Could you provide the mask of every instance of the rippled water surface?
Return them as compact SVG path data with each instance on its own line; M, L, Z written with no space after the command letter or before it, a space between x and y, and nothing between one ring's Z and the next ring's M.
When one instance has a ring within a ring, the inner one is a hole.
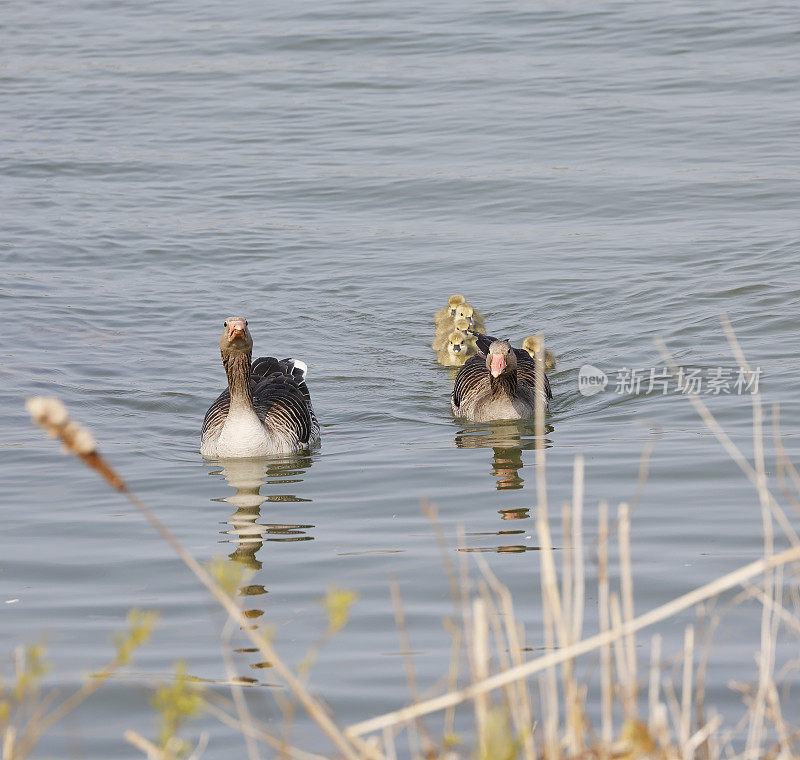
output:
M612 371L663 366L652 338L662 334L681 364L704 372L735 367L717 317L728 313L769 401L780 401L787 448L796 455L798 310L799 61L797 8L789 4L648 2L490 3L113 3L5 3L0 54L0 235L4 337L0 368L3 546L0 562L0 639L4 651L45 634L55 664L49 682L73 685L112 654L109 639L132 606L160 611L160 627L127 674L54 732L50 752L68 740L73 755L129 757L120 735L128 727L153 734L145 688L183 657L191 674L210 680L227 678L220 654L220 616L195 581L139 515L27 423L21 402L31 393L59 395L90 426L111 462L201 561L222 555L253 570L246 603L256 623L269 622L287 659L297 663L326 626L319 600L332 584L359 593L348 627L321 653L312 681L345 725L409 702L389 590L392 575L402 588L413 655L423 689L446 671L449 643L441 621L451 610L447 576L420 499L435 503L451 550L459 528L513 592L534 648L541 647L536 512L533 430L528 426L455 423L449 411L450 372L433 359L431 315L452 292L462 292L485 315L488 331L517 340L541 330L558 359L548 433L548 494L556 526L559 505L570 497L574 455L586 457L587 541L596 535L597 501L633 498L642 449L659 435L632 528L637 610L642 612L761 555L761 521L756 494L679 393L615 393L618 374L593 398L578 393L578 370L585 364ZM216 345L224 317L246 314L258 354L304 359L324 443L308 456L271 462L205 463L197 453L202 415L225 381ZM708 688L722 708L739 702L724 686L732 676L752 680L754 641L730 633L720 644ZM750 399L725 393L706 399L735 442L752 454ZM242 751L236 732L210 722L210 759ZM240 673L266 686L277 682L255 653L234 654ZM687 615L663 627L666 653L679 650ZM753 608L738 627L759 626Z

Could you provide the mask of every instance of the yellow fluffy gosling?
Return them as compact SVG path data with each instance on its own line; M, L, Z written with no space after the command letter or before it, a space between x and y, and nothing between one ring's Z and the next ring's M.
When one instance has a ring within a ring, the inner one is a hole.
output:
M483 317L472 306L467 303L465 303L458 306L456 309L455 319L464 318L470 321L471 329L475 331L484 333L485 329Z
M455 311L457 307L465 302L465 297L461 294L452 294L448 300L448 305L438 310L434 316L434 321L437 327L444 321L449 319L453 319L455 315Z
M456 330L449 334L447 342L437 353L437 360L441 365L454 367L463 365L469 357L476 353L476 345L474 339L460 331Z
M535 351L542 349L543 339L539 336L527 336L522 343L522 348L533 358L535 358ZM546 371L550 371L554 369L556 364L553 354L549 351L545 349L544 354L544 367Z

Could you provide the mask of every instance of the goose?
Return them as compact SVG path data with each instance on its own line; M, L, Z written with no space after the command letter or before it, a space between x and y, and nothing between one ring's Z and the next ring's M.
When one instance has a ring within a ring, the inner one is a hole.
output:
M528 336L523 340L522 347L532 358L535 358L535 352L543 347L543 339L539 336ZM556 365L555 357L551 352L545 349L544 352L544 366L546 371L550 371L554 369Z
M251 363L253 342L249 332L247 320L242 317L230 317L225 320L219 346L228 381L228 388L222 392L206 412L202 428L200 452L202 456L219 458L256 457L290 453L307 448L320 439L320 428L312 407L309 391L305 383L307 368L303 362L292 359L278 360L272 357L262 357Z
M448 305L436 311L434 315L434 322L437 326L446 319L452 319L455 315L455 308L464 303L465 303L465 297L461 294L452 294L448 300Z
M471 326L470 321L463 317L459 317L451 321L441 323L437 328L431 347L434 351L438 351L447 344L450 334L455 331L459 331L468 336Z
M456 377L451 398L452 411L456 417L476 421L505 420L531 418L535 415L536 393L543 397L545 408L552 395L548 379L544 376L543 387L537 388L535 377L535 363L525 350L512 348L508 340L500 340L478 333L476 340L478 353L466 362Z
M449 334L448 338L444 345L437 351L437 360L441 365L450 367L461 366L466 362L469 357L475 354L477 347L473 337L459 330L455 330Z

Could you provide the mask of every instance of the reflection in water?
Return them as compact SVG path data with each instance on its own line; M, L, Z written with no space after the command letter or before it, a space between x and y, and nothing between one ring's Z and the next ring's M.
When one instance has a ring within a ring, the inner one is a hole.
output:
M245 566L248 570L255 571L262 569L262 563L257 556L265 541L311 541L314 537L306 534L306 530L315 527L310 524L258 523L264 503L298 503L311 501L286 492L293 489L294 484L302 483L304 474L312 464L311 455L304 454L275 459L229 459L217 461L223 469L212 471L212 475L223 475L234 491L232 495L212 501L226 502L235 508L222 532L224 542L234 544L235 548L228 556L234 562ZM264 610L254 605L268 592L264 585L253 583L239 587L239 597L246 597L251 608L243 610L245 616L253 622L252 628L257 628L257 622L264 614ZM250 668L259 669L272 667L268 661L250 663ZM238 680L243 683L258 684L258 679L239 676ZM258 651L251 648L240 648L236 652L253 653ZM276 490L280 493L260 493L263 485L266 491Z
M495 487L497 491L518 490L524 488L524 479L520 473L523 467L523 452L535 449L536 445L535 424L531 420L488 423L472 423L458 430L455 439L455 445L460 448L491 448L493 452L490 473L495 480ZM460 551L473 552L520 553L537 550L538 546L532 545L534 533L532 525L507 525L501 530L468 533L467 536L496 536L501 543L495 546L461 547ZM529 507L516 507L497 510L502 521L529 520L531 516ZM546 425L544 443L547 448L552 445L546 436L553 431L552 425Z
M310 502L291 493L261 495L261 485L278 485L302 483L302 476L311 464L311 458L308 454L277 459L240 459L220 460L223 469L211 473L224 475L229 485L235 489L235 494L215 500L227 502L236 508L228 523L229 529L223 532L226 541L237 544L236 548L228 557L252 570L261 569L262 563L255 557L265 541L300 541L313 540L313 536L306 535L304 531L315 526L308 524L257 523L263 503L270 502ZM261 591L239 592L244 594L265 593L260 585Z
M491 475L497 479L496 490L514 490L523 488L524 480L518 472L523 468L522 451L534 449L536 444L534 424L532 420L519 420L490 423L486 423L472 424L458 431L455 438L455 445L460 448L492 448L493 452ZM552 425L545 425L545 436L553 431ZM551 447L551 442L545 437L545 447Z

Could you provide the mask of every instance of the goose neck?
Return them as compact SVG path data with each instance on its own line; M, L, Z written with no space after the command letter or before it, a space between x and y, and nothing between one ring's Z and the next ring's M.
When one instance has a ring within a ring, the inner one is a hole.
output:
M493 396L507 396L512 397L516 395L517 387L517 377L516 370L496 377L490 376L490 385Z
M222 356L228 380L232 408L244 406L252 408L252 391L250 382L251 368L251 354L247 352L234 352Z

